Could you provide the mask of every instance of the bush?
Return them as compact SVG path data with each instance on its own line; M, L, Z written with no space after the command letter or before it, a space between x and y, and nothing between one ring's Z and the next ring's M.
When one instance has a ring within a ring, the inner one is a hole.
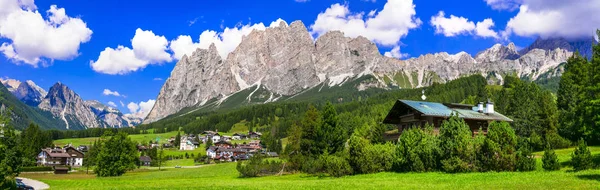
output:
M530 149L525 147L522 147L516 154L516 170L519 171L534 171L536 168L536 161Z
M301 171L308 174L317 174L322 172L323 170L323 164L321 160L319 159L315 159L311 157L308 157L303 163L301 166Z
M329 174L330 176L339 177L352 174L352 169L350 165L346 159L342 157L330 155L322 155L320 158L321 162L325 171L325 173Z
M552 148L567 148L572 144L571 141L568 140L560 136L558 133L554 132L549 132L551 133L546 134L546 139L547 143L549 143Z
M283 163L279 161L272 161L264 160L264 156L260 155L254 155L249 161L242 162L242 161L238 162L236 168L242 177L256 177L262 175L271 175L280 172L283 166Z
M475 154L472 136L472 132L464 120L459 118L457 115L453 115L447 120L443 122L440 128L440 133L439 137L441 150L441 157L442 169L447 172L453 173L460 172L466 172L474 170L473 163Z
M591 152L590 151L587 146L586 142L582 139L578 142L579 145L571 155L572 159L571 163L575 171L580 171L584 170L591 169L593 165Z
M348 143L348 149L349 163L355 173L373 173L391 170L394 162L395 153L394 146L390 143L386 144L382 144L372 145L368 140L363 138L356 135L352 135Z
M559 170L560 168L560 164L556 154L555 155L555 151L548 145L547 145L542 159L543 165L542 165L545 170L550 171Z
M493 122L489 125L488 134L481 149L482 166L481 168L485 171L514 171L516 163L516 155L517 137L514 131L507 122Z
M538 134L534 132L535 133L532 133L528 140L530 145L532 149L536 151L543 150L544 148L544 141L542 137Z
M394 167L396 171L422 172L429 171L434 171L438 169L439 161L439 142L437 138L433 133L431 127L426 127L425 131L419 128L412 128L405 131L401 134L396 147L396 159L394 163Z
M48 166L40 166L38 167L23 167L21 168L21 172L36 172L49 171L53 171L53 168Z

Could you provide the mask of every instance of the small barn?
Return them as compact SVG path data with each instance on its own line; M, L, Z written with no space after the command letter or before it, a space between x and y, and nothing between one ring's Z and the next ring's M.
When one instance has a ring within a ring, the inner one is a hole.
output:
M152 159L148 156L140 156L140 158L139 158L141 166L151 166Z
M476 106L467 104L445 103L405 100L398 100L394 105L382 123L397 125L399 133L408 128L416 126L419 127L423 127L427 124L434 126L435 131L437 132L443 121L454 115L465 120L474 134L478 133L479 129L482 129L483 133L487 135L487 128L490 122L496 121L513 122L513 120L501 114L494 111L494 105L490 100L484 105L483 101Z

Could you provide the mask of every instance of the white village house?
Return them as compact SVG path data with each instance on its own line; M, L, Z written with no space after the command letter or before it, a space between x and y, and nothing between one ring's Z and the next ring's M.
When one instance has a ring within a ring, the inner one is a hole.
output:
M67 147L63 149L57 148L48 148L44 149L38 154L37 159L37 164L41 166L67 166L78 167L82 166L83 162L84 154L78 150L72 147Z
M185 135L181 137L180 146L180 150L194 150L199 147L199 143L194 137L190 137Z

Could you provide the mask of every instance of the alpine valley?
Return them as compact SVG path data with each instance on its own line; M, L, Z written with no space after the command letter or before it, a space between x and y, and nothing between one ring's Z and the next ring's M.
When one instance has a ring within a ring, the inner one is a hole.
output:
M265 30L255 30L245 37L236 49L225 58L220 56L213 44L207 49L198 49L190 55L185 55L177 64L158 95L155 105L143 123L151 123L167 117L174 117L197 111L212 111L254 104L259 104L280 101L294 101L326 96L333 98L329 101L350 101L348 94L359 93L365 91L375 91L425 87L437 83L444 83L465 76L476 74L483 75L490 84L501 84L505 76L516 76L522 79L544 83L558 79L563 70L563 64L572 55L574 50L583 50L584 56L589 51L594 38L572 42L565 39L538 39L531 46L519 51L512 42L507 45L497 44L473 56L463 52L451 54L445 52L423 55L405 60L400 60L382 55L375 44L364 37L350 38L338 31L329 32L314 40L302 21L296 21L288 25L282 21L278 27L272 27Z
M175 117L192 112L207 112L229 109L249 105L288 101L310 101L325 100L335 102L352 101L356 96L394 90L425 87L437 83L444 83L465 76L479 74L485 77L489 84L501 84L506 76L516 76L522 79L537 82L550 88L556 87L566 61L576 50L589 58L593 38L585 40L549 39L538 39L528 47L518 50L513 43L495 45L473 56L463 52L451 54L445 52L423 55L405 60L383 56L373 42L364 37L351 38L338 31L331 31L314 40L301 20L288 24L281 22L278 27L270 27L265 30L255 30L243 38L237 48L226 57L221 57L214 44L207 49L198 49L190 55L184 55L178 62L158 94L155 105L143 122L147 124L169 117ZM31 81L24 82L5 78L0 86L0 109L12 112L12 119L17 129L22 129L33 122L46 129L65 129L74 130L92 128L117 128L137 126L143 119L130 114L123 114L117 109L93 100L85 100L64 84L58 82L46 91Z

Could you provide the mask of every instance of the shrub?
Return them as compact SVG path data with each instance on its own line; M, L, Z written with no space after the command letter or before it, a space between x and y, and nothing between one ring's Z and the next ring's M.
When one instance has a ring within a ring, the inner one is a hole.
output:
M542 158L543 165L542 165L545 170L550 171L559 170L560 168L560 164L556 154L555 155L555 151L548 145L547 145Z
M485 172L487 170L496 171L513 171L515 170L517 138L514 131L507 122L493 122L489 125L488 134L481 149L482 164L482 168Z
M395 154L394 147L391 143L385 144L380 144L374 145L370 144L369 140L363 138L353 134L348 143L348 149L349 163L355 173L374 173L384 171L390 171L393 165L394 161Z
M21 168L21 172L34 172L49 171L53 171L53 168L52 167L44 166L41 166L37 167L23 167Z
M572 144L571 141L568 140L560 136L558 133L554 132L548 132L550 133L546 134L546 141L554 148L567 148Z
M352 169L350 165L346 159L342 157L330 155L323 155L319 158L323 164L324 171L331 176L337 177L341 177L343 176L352 174Z
M412 128L407 130L402 133L397 143L395 156L394 167L396 171L407 171L418 172L433 171L438 169L439 161L439 142L437 138L433 133L433 128L429 126L425 131L419 128Z
M543 150L544 148L544 144L543 139L539 134L534 132L535 133L532 133L528 140L530 145L531 145L531 148L536 151Z
M534 171L536 168L536 161L530 149L526 147L521 147L518 152L517 150L516 157L516 170L519 171Z
M475 153L473 144L472 133L469 127L464 120L459 118L457 115L453 115L447 120L443 122L440 128L440 133L439 137L441 150L441 162L443 170L451 173L472 171L473 167L474 155Z
M323 164L321 160L319 159L315 159L311 157L308 157L303 163L301 166L301 171L305 173L312 174L317 174L323 171Z
M572 158L571 164L572 164L574 170L577 171L591 169L593 165L591 152L590 151L587 146L586 142L582 139L578 141L578 148L576 148L574 152L571 154Z
M262 175L271 175L279 172L283 168L283 163L279 161L274 161L264 160L264 156L260 155L255 155L248 161L241 161L237 164L236 168L242 177L256 177Z

